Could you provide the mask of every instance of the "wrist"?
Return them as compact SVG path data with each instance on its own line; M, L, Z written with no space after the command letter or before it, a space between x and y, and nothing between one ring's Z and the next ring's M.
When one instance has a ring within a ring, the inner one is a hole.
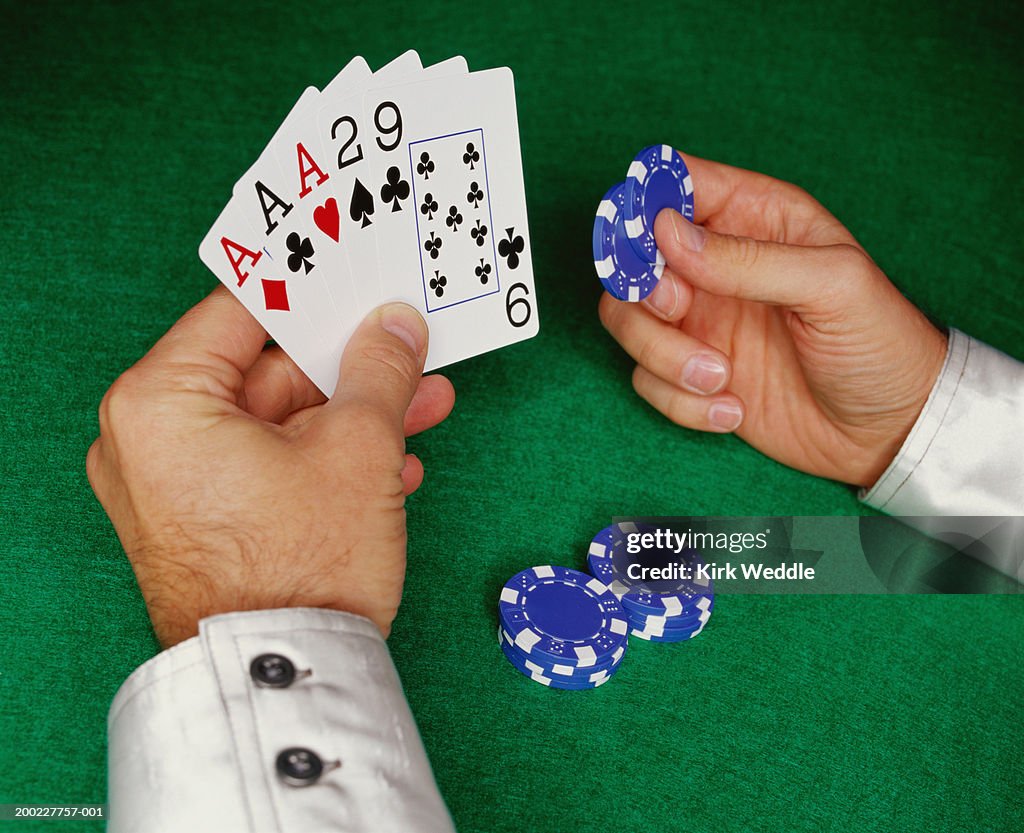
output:
M867 458L864 466L857 477L850 480L851 484L867 490L874 485L898 456L919 419L940 375L946 360L949 343L947 332L940 330L920 315L921 330L920 337L915 341L917 349L909 353L900 377L903 393L889 417L884 420L885 430Z
M200 547L184 550L178 547L150 546L134 549L129 555L156 635L162 647L167 648L198 635L200 620L221 614L291 608L316 608L359 615L371 620L386 639L397 610L397 602L389 605L388 598L401 599L401 584L383 593L359 586L341 560L320 565L305 552L283 553L276 549L271 559L264 551L252 551L235 543L217 549Z

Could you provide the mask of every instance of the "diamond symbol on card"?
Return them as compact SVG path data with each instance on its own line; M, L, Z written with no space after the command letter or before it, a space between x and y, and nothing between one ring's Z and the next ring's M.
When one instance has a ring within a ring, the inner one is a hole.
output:
M282 280L277 280L261 279L266 310L274 310L289 311L290 309L288 300L286 282Z

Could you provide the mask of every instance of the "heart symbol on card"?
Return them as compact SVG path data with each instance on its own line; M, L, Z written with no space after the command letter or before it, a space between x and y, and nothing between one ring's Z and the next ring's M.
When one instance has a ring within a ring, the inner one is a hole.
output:
M313 212L313 219L315 224L323 233L332 238L335 242L339 242L339 210L336 200L332 197L327 200L324 205L316 207Z

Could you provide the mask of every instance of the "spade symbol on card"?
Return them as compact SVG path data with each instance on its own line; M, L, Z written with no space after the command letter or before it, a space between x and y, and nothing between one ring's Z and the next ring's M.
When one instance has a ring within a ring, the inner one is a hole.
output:
M370 218L375 212L373 194L356 178L349 207L349 215L353 222L360 222L363 229L372 223Z
M400 169L396 166L390 166L386 173L386 181L379 191L382 202L391 203L393 212L401 211L401 200L407 199L410 194L410 187L409 182L402 179Z

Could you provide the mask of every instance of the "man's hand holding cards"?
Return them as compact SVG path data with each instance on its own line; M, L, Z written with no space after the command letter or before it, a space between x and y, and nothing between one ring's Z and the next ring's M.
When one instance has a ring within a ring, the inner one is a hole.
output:
M236 184L232 197L199 247L200 257L326 396L335 390L341 353L355 327L371 309L385 301L406 301L423 315L431 332L427 371L534 336L538 325L513 79L507 68L470 73L463 58L454 58L423 69L416 53L410 50L373 74L362 57L353 59L321 92L307 87L256 162Z

